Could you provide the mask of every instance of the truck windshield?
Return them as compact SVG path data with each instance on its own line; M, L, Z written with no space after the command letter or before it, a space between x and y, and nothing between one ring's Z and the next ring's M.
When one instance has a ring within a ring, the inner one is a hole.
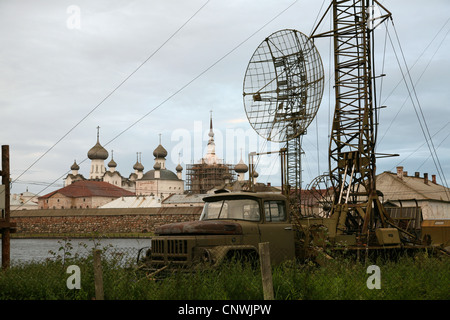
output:
M204 208L200 218L200 220L232 219L254 221L260 221L260 216L259 205L257 201L250 199L229 199L212 202L205 202Z

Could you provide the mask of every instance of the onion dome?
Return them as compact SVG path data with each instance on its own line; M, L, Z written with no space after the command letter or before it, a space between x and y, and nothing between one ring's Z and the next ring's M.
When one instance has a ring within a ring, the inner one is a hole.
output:
M88 153L88 158L92 160L98 159L102 160L106 160L108 158L108 154L107 150L102 147L98 141L95 146L90 149Z
M102 147L100 143L99 142L99 132L97 132L97 142L88 152L88 158L92 160L105 160L107 159L109 155L106 149ZM97 129L99 130L99 126Z
M117 167L117 163L112 159L111 160L108 164L108 167L112 168L115 167L113 168Z
M113 149L111 152L111 161L108 163L108 167L113 168L117 167L117 163L113 160Z
M153 154L155 158L165 158L167 155L168 154L165 148L160 144L159 144L157 148L153 151Z
M253 177L256 178L259 176L258 172L254 171L253 173Z
M139 162L137 161L133 167L133 169L134 169L138 171L142 171L144 170L144 166Z
M180 172L184 169L183 168L179 163L176 168L177 173L178 172Z
M79 170L80 168L78 164L77 165L76 160L74 160L74 162L72 166L71 165L71 170Z
M161 168L161 166L159 162L155 162L154 166L152 167L156 170L160 170Z
M242 160L242 158L239 163L234 167L235 172L240 173L246 173L248 171L248 167Z

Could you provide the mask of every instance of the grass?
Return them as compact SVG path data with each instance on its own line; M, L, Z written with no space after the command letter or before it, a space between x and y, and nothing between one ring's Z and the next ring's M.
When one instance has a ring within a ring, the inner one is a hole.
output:
M425 252L413 257L401 257L395 262L384 262L378 261L374 264L380 267L381 289L368 289L366 282L369 276L367 272L367 264L344 258L334 260L322 267L309 263L300 264L289 262L273 268L273 285L276 300L450 300L450 266L448 257L430 257ZM181 273L171 274L159 281L150 280L131 266L132 262L127 265L119 264L115 256L109 248L104 251L102 262L105 300L259 300L263 299L260 269L239 263L230 263L218 269L193 273ZM95 296L92 256L80 258L67 256L63 258L59 255L53 260L31 263L12 267L5 271L0 271L0 299L51 300L92 300ZM74 264L80 267L81 289L68 289L66 283L68 278L67 267Z

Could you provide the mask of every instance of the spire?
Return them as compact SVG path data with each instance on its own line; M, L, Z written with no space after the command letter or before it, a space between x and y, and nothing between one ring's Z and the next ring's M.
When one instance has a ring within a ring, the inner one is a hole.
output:
M212 118L212 109L210 112L210 130L209 135L211 139L210 140L214 137L213 127Z
M215 154L215 148L213 127L212 118L212 111L209 112L211 112L210 121L210 129L209 134L208 134L210 138L209 137L208 148L208 154L210 153ZM209 148L210 145L214 146L211 148Z
M207 146L207 153L205 157L205 160L207 164L214 164L218 162L215 152L215 147L214 136L212 118L212 109L210 112L210 130L208 136L209 136L209 140Z

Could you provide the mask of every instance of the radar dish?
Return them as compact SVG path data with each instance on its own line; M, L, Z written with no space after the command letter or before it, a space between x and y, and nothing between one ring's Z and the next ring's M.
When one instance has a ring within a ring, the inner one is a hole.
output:
M269 141L284 142L306 133L306 129L314 118L316 114L322 98L324 85L324 72L321 58L311 39L299 31L288 29L284 29L274 33L264 40L255 51L249 63L245 74L243 91L245 111L250 124L258 134Z

